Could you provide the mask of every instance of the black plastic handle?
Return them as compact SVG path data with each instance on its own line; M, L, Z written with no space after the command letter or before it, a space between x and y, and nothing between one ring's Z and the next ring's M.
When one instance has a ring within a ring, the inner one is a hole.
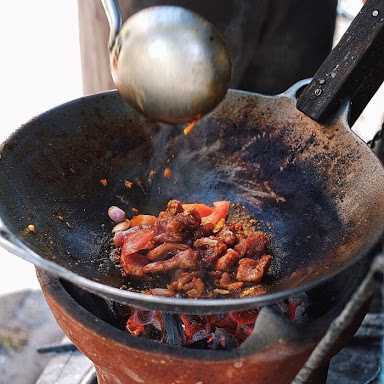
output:
M334 114L345 100L350 100L352 104L350 124L353 125L384 80L384 0L368 0L354 20L340 41L321 66L314 76L312 81L302 93L297 102L297 108L311 118L319 122L324 122Z

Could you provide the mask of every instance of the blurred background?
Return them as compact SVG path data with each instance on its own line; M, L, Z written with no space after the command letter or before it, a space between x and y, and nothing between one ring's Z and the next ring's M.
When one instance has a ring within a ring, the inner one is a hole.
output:
M0 97L2 107L0 115L0 134L1 142L22 124L34 116L52 107L82 95L81 65L79 41L77 0L24 0L20 1L8 1L0 14L0 46L4 49L1 61L0 82L2 90ZM29 288L38 288L33 266L0 250L0 295L13 291Z
M0 137L2 141L22 124L34 116L52 107L83 95L78 19L78 0L21 0L6 2L6 7L0 14L0 44L3 50L0 75L1 92ZM0 251L0 295L24 289L39 289L33 266L3 251ZM383 122L384 88L382 87L353 129L366 141L371 139ZM335 40L336 43L362 5L361 0L340 0Z

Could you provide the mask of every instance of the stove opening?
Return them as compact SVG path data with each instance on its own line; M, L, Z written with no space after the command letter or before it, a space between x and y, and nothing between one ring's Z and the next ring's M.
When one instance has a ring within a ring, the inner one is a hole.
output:
M255 327L261 308L256 308L245 311L206 315L173 314L160 311L152 311L140 310L130 306L108 301L62 280L63 286L76 301L87 310L102 320L119 329L126 332L133 337L142 338L163 344L192 349L217 350L231 351L239 347L254 333L263 330ZM310 313L310 307L307 295L303 294L297 297L293 297L272 306L274 311L286 321L298 323L307 321Z

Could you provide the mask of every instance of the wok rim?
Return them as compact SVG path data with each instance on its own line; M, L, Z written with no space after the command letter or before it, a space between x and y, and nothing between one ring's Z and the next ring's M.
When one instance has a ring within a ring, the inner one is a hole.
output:
M70 282L77 286L108 299L127 305L132 305L137 307L151 310L156 309L172 313L206 314L211 313L220 313L235 310L245 310L261 306L278 302L290 297L312 289L333 278L341 273L369 254L377 243L379 238L367 249L351 259L338 269L326 276L318 278L294 288L284 289L278 292L246 298L212 299L193 299L147 295L142 293L124 290L100 283L79 275L55 263L40 256L9 232L5 225L1 230L6 231L13 237L14 243L10 246L4 245L4 237L0 238L0 246L17 256L54 275ZM18 248L22 253L16 254Z
M366 247L363 251L358 252L336 270L331 272L326 276L321 276L294 288L282 289L281 291L247 298L195 299L155 296L121 289L95 281L77 274L55 262L46 259L35 252L16 234L12 233L7 227L0 216L0 247L46 271L100 296L120 303L152 310L157 309L169 312L197 314L218 313L233 310L244 310L277 302L306 291L310 290L335 277L366 256L378 242L384 232L384 223L374 239ZM54 107L31 119L22 125L7 138L3 143L7 143L16 133L28 126L29 121L43 118L50 113L75 104L97 98L118 94L117 90L110 90L91 95L80 97ZM295 106L297 100L296 92L305 85L309 83L310 79L298 81L281 94L272 96L232 89L228 92L244 95L249 95L267 98L288 97ZM345 104L336 114L335 118L342 119L344 124L349 127L346 117L349 109ZM351 134L356 135L352 130Z

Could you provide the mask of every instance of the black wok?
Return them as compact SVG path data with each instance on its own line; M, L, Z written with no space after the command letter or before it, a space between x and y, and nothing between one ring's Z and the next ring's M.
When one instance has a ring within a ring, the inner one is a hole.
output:
M5 142L0 155L0 214L2 225L0 245L37 266L109 299L142 307L189 312L220 312L232 309L241 309L272 302L313 287L337 275L365 255L377 242L384 229L384 171L379 161L367 146L351 132L347 119L349 108L345 100L354 96L349 85L353 74L363 80L359 60L349 64L350 73L342 79L329 75L320 95L317 88L324 85L322 73L339 52L335 50L301 97L300 105L306 114L296 108L296 93L306 82L297 84L284 94L272 97L231 90L221 105L201 121L189 137L185 137L180 127L168 126L149 121L123 102L116 92L108 92L79 99L58 107L32 120L18 130ZM107 216L108 206L117 205L127 210L134 207L144 213L157 214L172 197L187 202L200 201L210 203L216 200L226 199L240 204L261 222L261 228L271 234L274 259L268 278L271 290L267 295L238 299L194 300L150 296L118 288L127 283L109 257L111 224ZM382 23L365 29L368 40L358 55L366 58L382 30ZM372 4L381 3L380 11L384 13L382 2L370 0L352 27L352 32L364 22ZM307 116L319 108L319 103L323 107L322 114L313 117L326 120L319 123ZM170 180L161 176L165 167L172 168L173 176ZM124 185L125 178L136 182L130 191ZM29 224L35 224L36 233L25 231ZM377 77L370 88L378 87L382 80ZM100 179L108 179L108 186L101 186ZM148 177L151 170L157 172L150 182ZM313 86L320 99L312 98ZM341 107L334 113L336 102Z

